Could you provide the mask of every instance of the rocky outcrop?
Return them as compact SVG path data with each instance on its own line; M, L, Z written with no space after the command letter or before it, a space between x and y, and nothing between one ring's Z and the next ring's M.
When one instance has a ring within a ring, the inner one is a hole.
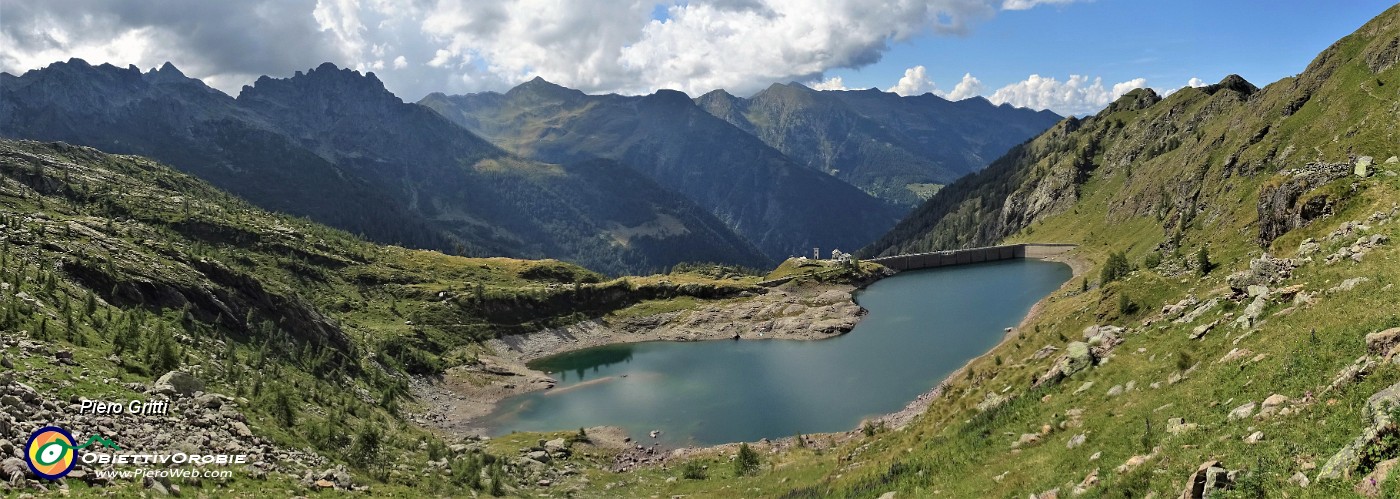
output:
M1249 269L1233 273L1227 277L1227 283L1234 292L1239 295L1248 295L1249 286L1271 286L1291 277L1293 269L1298 266L1298 262L1292 259L1273 258L1267 253L1258 258L1251 260Z
M744 301L709 304L692 310L634 317L596 319L568 326L526 334L508 336L488 342L493 349L518 360L529 360L564 351L612 343L665 340L688 341L723 339L820 339L838 336L852 330L866 311L853 301L850 286L784 286Z
M1082 342L1071 342L1066 346L1064 354L1059 357L1048 371L1036 378L1035 386L1055 384L1094 365L1097 360L1089 344Z
M1363 412L1366 425L1361 434L1328 459L1320 469L1317 477L1319 481L1349 477L1352 472L1363 465L1374 465L1375 456L1365 450L1383 441L1400 436L1400 431L1394 418L1397 408L1400 408L1400 383L1396 383L1374 394L1367 399ZM1384 450L1396 450L1392 448Z
M1224 468L1221 462L1213 460L1204 463L1188 478L1186 486L1179 499L1202 499L1210 497L1214 493L1232 488L1239 471L1231 471Z
M1257 240L1261 247L1266 247L1281 235L1331 213L1336 202L1341 201L1326 194L1313 192L1320 187L1334 180L1345 177L1352 171L1349 163L1311 163L1300 169L1282 172L1279 178L1261 188L1257 205L1259 219Z

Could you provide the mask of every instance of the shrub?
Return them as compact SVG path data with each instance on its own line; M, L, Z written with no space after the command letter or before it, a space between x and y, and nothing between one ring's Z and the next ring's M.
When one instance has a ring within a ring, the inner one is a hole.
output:
M1154 251L1147 254L1144 258L1144 267L1151 269L1157 268L1162 262L1162 257L1160 253Z
M706 467L697 461L691 461L684 464L682 468L682 477L691 480L703 480L707 479L708 473Z
M571 444L578 443L590 443L591 441L584 428L580 427L577 433L566 437L566 441Z
M456 460L451 463L452 481L458 485L480 490L481 486L481 476L482 464L473 454Z
M737 456L734 462L735 472L735 476L743 476L751 474L758 469L760 462L758 453L748 446L747 443L741 443Z
M1194 360L1191 355L1184 351L1178 352L1178 354L1176 365L1180 371L1184 371L1188 369L1194 364Z

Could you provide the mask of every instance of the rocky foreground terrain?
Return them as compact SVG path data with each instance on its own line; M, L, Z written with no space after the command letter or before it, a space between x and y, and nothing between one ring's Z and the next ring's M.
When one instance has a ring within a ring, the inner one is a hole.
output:
M90 375L70 350L58 349L47 343L29 340L23 332L7 332L0 340L0 347L5 351L0 372L0 479L0 491L66 489L72 480L95 486L112 485L114 481L106 472L141 469L146 465L89 465L79 461L67 477L53 482L38 479L24 461L25 444L33 431L46 426L57 426L70 431L79 446L94 435L111 440L119 449L92 447L86 452L125 453L163 453L247 455L247 466L203 466L206 470L228 469L251 478L279 478L293 482L305 476L316 476L312 481L327 480L326 488L353 489L352 479L343 468L327 468L327 459L315 453L282 447L254 434L241 408L250 402L246 399L204 392L204 383L186 372L171 372L149 384L131 383L120 386L130 394L122 399L102 398L126 406L132 399L152 404L168 403L165 414L93 414L80 411L83 398L78 395L60 396L60 392L83 392L82 387L67 381L52 382L46 370L68 370L78 382L99 385L116 383L116 379ZM180 494L180 483L164 478L144 480L144 487L163 494ZM204 486L201 479L193 478L194 486Z

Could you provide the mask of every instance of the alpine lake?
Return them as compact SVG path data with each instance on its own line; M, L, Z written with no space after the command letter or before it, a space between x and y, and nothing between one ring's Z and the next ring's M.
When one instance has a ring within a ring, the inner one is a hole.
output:
M705 445L851 430L867 417L898 411L970 360L989 351L1002 340L1006 328L1016 326L1035 304L1072 277L1066 264L1030 259L1020 259L905 272L876 282L856 293L856 302L870 311L850 333L820 341L764 340L629 343L578 350L533 361L529 367L552 374L558 382L555 388L505 399L483 422L498 435L519 431L557 431L604 425L621 427L636 439L658 429L660 442L668 446Z

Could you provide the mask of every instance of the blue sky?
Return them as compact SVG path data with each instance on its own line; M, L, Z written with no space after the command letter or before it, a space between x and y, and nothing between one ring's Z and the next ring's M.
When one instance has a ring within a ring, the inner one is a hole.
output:
M377 75L398 96L413 102L430 92L459 93L505 90L537 76L590 93L642 94L669 87L696 96L719 87L746 96L775 83L795 81L826 89L875 87L906 95L931 92L954 100L982 95L995 102L1072 114L1093 113L1127 90L1145 86L1168 92L1195 78L1210 84L1234 72L1261 86L1301 71L1316 54L1393 4L1377 0L1303 1L991 0L607 0L242 0L238 2L118 0L0 0L0 71L18 74L69 58L149 69L170 61L186 73L232 95L261 75L285 77L327 62Z
M1073 73L1103 78L1107 82L1120 82L1145 77L1149 86L1165 89L1180 87L1193 77L1214 83L1233 72L1260 86L1300 72L1319 52L1394 4L1388 1L1350 0L1336 2L1272 1L1172 1L1100 0L1001 12L965 36L926 36L893 45L880 62L862 69L836 69L828 74L841 77L850 88L889 87L907 68L923 64L938 86L949 88L969 71L990 88L998 88L1036 74L1064 79Z

